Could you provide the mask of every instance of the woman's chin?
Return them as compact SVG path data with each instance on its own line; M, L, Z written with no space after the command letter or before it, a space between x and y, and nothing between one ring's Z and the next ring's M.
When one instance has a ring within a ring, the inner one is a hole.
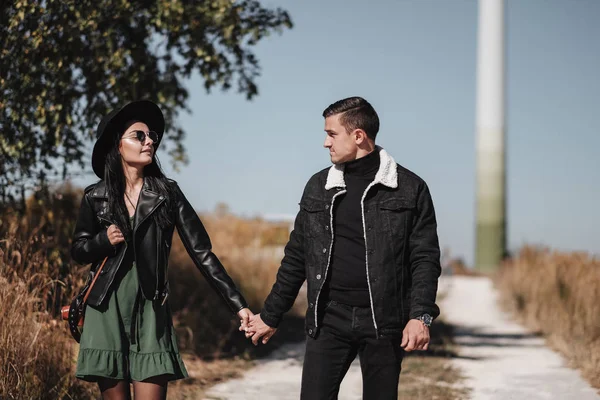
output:
M142 165L145 166L151 164L153 160L153 158L151 155L143 154L142 155L140 160L140 164L144 164Z
M152 163L152 158L150 157L142 157L141 159L133 161L134 160L130 161L125 160L125 164L135 168L139 168L142 169Z

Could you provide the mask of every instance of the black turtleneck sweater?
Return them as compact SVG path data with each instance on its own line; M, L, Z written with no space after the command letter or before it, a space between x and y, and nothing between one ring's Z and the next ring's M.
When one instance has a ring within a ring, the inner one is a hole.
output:
M328 284L329 299L349 305L361 307L369 307L370 303L366 271L366 251L362 218L361 199L367 187L374 179L380 164L380 157L377 149L366 156L349 162L345 164L344 175L347 192L336 199L334 210L334 240Z

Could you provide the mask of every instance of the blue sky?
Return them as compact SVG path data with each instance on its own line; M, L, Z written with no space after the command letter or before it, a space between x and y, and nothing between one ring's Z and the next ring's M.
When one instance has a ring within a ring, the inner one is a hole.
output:
M328 152L321 147L324 139L322 111L331 103L344 97L360 95L372 103L382 120L378 141L398 162L421 176L429 184L436 208L441 246L470 263L474 260L475 209L475 98L477 2L473 0L319 1L315 0L293 1L264 1L266 6L281 6L289 11L295 25L293 29L266 39L255 48L262 67L258 98L249 102L235 92L206 94L198 76L189 81L191 115L183 114L180 121L187 133L185 144L191 162L176 174L163 156L166 172L180 184L192 204L200 211L211 211L218 202L226 202L234 213L247 216L267 214L295 214L304 185L313 173L329 165ZM511 250L527 243L547 245L562 250L584 250L600 253L600 163L597 156L600 149L600 0L508 0L507 5L507 85L508 240Z

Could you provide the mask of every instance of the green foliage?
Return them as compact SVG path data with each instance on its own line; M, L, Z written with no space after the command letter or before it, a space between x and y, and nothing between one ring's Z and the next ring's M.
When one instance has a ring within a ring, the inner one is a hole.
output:
M0 195L6 200L6 189L33 178L43 181L51 173L61 172L63 177L67 175L67 169L74 164L84 166L89 158L88 149L100 118L116 106L135 99L145 98L157 101L163 109L167 122L170 154L175 165L186 162L185 150L182 145L183 131L176 123L178 111L187 110L186 103L189 93L182 83L194 73L200 73L207 91L215 87L227 90L234 86L250 100L258 92L256 81L261 68L251 48L269 34L291 28L292 22L286 10L264 8L255 0L205 0L195 1L173 0L16 0L0 2Z

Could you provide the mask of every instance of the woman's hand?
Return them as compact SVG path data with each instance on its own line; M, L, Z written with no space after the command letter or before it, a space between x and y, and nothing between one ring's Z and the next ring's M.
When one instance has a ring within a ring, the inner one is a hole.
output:
M123 234L120 230L116 225L112 224L107 229L107 235L110 242L113 246L125 241Z
M265 345L276 332L278 328L273 328L265 324L259 314L256 314L251 320L245 334L246 338L250 338L255 346L258 345L258 341L262 338L262 343Z
M239 330L241 331L245 331L247 330L250 319L254 315L251 310L247 308L244 308L239 311L238 312L237 314L240 319L240 325Z

